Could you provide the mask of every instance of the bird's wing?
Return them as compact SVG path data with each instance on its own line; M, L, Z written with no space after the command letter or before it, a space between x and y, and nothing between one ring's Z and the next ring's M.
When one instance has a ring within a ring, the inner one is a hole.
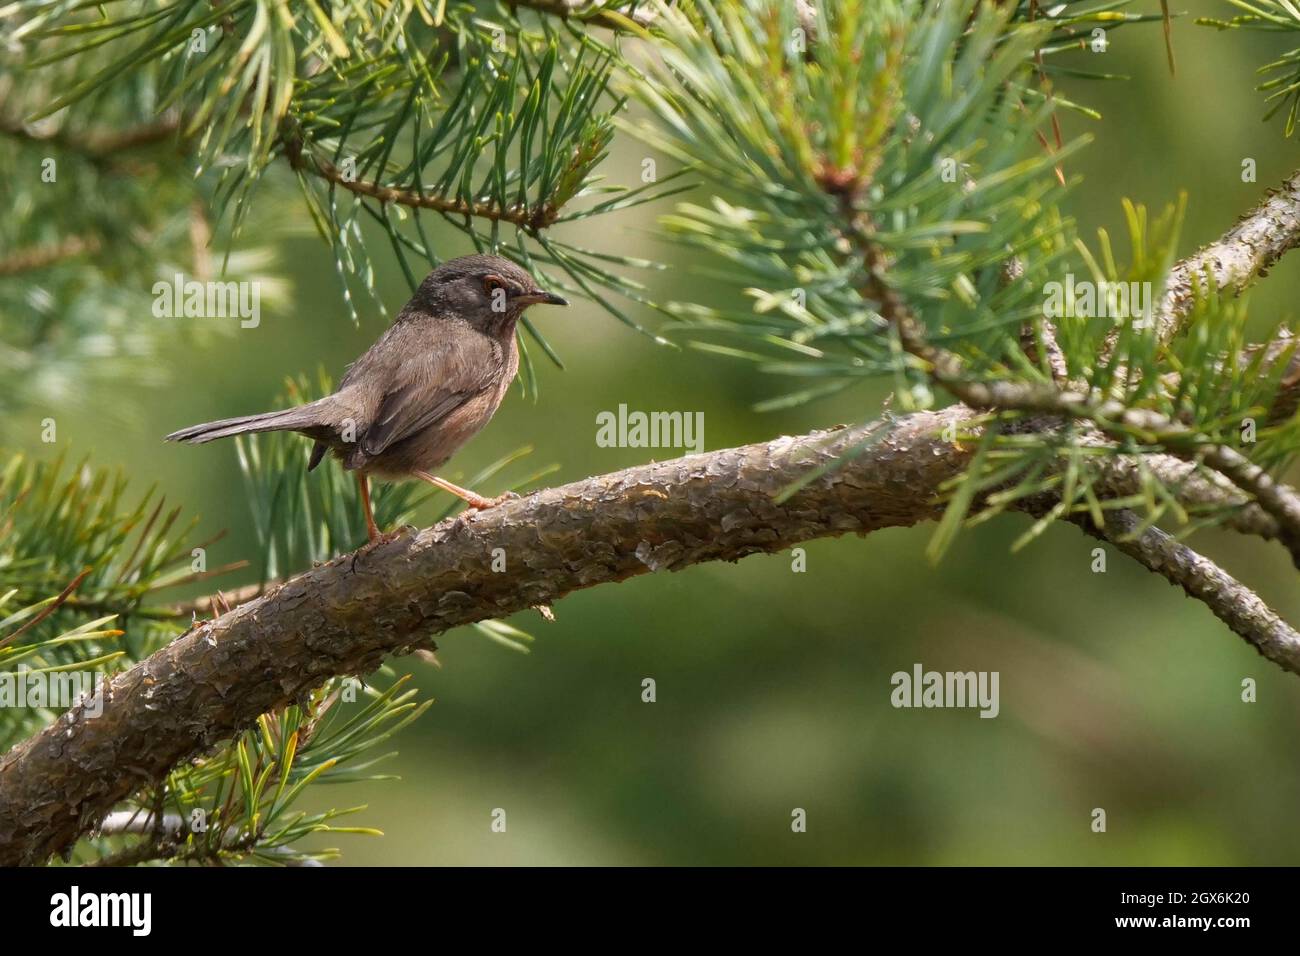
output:
M494 385L500 360L491 341L476 336L471 339L460 340L452 347L410 354L394 369L374 418L361 437L361 448L369 457L377 456L391 446L436 424L471 398Z
M479 390L448 391L439 389L425 395L419 385L410 384L385 394L374 423L366 430L361 442L362 450L371 457L379 455L392 445L421 432L447 416Z

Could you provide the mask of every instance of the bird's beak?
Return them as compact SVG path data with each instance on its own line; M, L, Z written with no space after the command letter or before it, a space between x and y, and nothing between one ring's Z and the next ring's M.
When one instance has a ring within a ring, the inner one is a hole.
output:
M569 305L568 301L559 295L541 290L536 290L518 296L516 300L526 305L539 304L548 304L564 306Z

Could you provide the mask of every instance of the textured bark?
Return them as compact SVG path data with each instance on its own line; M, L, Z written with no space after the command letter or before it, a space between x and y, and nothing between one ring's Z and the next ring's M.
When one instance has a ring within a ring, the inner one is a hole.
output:
M32 864L68 848L132 791L161 781L171 769L250 725L259 715L294 701L332 676L370 673L386 656L424 647L433 636L454 627L550 603L573 591L646 573L783 549L810 539L916 524L941 514L940 488L968 466L971 449L942 440L948 426L965 426L974 413L960 405L934 412L653 463L539 492L465 519L454 519L324 564L195 627L145 661L106 682L101 716L90 718L78 707L0 759L0 865ZM1189 590L1266 656L1294 672L1300 659L1295 634L1245 588L1183 545L1156 548L1150 531L1137 546L1117 541L1122 550ZM1137 487L1137 469L1127 458L1112 459L1104 483L1116 494L1131 494ZM1189 501L1242 500L1236 490L1188 479ZM847 460L779 505L774 498L791 483L848 454ZM1269 537L1268 518L1249 507L1242 510L1239 529ZM506 574L490 570L496 547L506 554ZM1176 459L1149 455L1151 467L1183 467Z
M131 792L162 780L170 769L247 727L261 714L295 700L334 675L370 673L388 655L418 648L442 630L552 602L575 590L657 571L775 551L810 539L914 524L938 515L938 488L968 465L968 451L941 440L943 426L970 413L958 406L941 412L917 414L877 427L840 429L650 464L540 492L466 519L453 519L319 566L193 630L105 685L102 715L90 719L79 706L0 759L0 865L33 864L68 848ZM870 446L779 505L773 497L817 466L831 462L866 440ZM492 573L492 551L505 549L507 573Z
M1300 635L1251 590L1206 558L1158 528L1141 529L1140 519L1134 513L1122 511L1108 515L1105 535L1085 526L1094 535L1109 541L1120 550L1184 590L1187 595L1200 601L1235 632L1243 637L1262 655L1292 673L1300 674Z
M146 660L106 683L101 716L90 718L80 706L0 759L0 865L33 864L68 848L130 793L163 780L170 769L249 726L259 715L294 701L332 676L370 673L388 655L425 647L431 637L450 628L550 603L573 591L642 574L778 550L815 538L917 524L940 515L940 488L969 465L970 449L942 440L947 427L965 425L974 413L960 404L944 410L654 463L540 492L468 518L453 519L323 564L193 629ZM1107 538L1151 569L1180 584L1267 657L1300 674L1300 638L1250 591L1193 551L1152 530L1135 541L1123 540L1123 528L1108 528ZM1123 457L1114 459L1106 481L1116 494L1132 493L1137 472ZM846 460L779 505L775 496L808 472L847 456ZM1188 481L1189 498L1209 503L1220 490L1228 500L1240 500L1239 491ZM1244 508L1241 529L1268 536L1267 517ZM506 553L506 574L490 570L496 547ZM1175 467L1178 460L1152 455L1149 465Z
M1300 243L1300 172L1296 172L1276 190L1272 190L1256 208L1244 216L1219 239L1178 263L1168 277L1165 297L1156 317L1164 341L1171 340L1183 326L1195 279L1203 281L1207 271L1221 289L1242 289L1257 277L1267 274L1268 269L1288 251Z
M1275 519L1223 475L1186 460L1165 454L1151 454L1142 456L1125 455L1109 457L1098 463L1097 491L1104 498L1121 498L1142 493L1142 473L1144 468L1170 489L1179 503L1189 510L1221 508L1226 505L1235 506L1224 522L1224 526L1240 533L1272 541L1284 541L1285 536ZM1100 439L1093 444L1103 444Z

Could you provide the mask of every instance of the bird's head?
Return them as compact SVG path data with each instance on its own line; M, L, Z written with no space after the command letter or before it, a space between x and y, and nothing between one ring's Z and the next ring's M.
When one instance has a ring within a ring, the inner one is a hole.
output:
M463 318L477 327L494 332L511 329L527 307L537 304L568 305L567 301L559 295L543 290L526 270L505 258L489 255L471 255L447 261L428 275L419 288L416 298L423 307L436 315L452 314Z

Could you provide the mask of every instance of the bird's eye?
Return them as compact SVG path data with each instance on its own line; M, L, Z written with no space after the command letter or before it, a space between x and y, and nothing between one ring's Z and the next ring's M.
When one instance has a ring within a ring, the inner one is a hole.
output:
M497 276L493 275L489 275L484 278L484 284L485 292L490 296L494 294L497 290L505 290L506 286L504 280Z

